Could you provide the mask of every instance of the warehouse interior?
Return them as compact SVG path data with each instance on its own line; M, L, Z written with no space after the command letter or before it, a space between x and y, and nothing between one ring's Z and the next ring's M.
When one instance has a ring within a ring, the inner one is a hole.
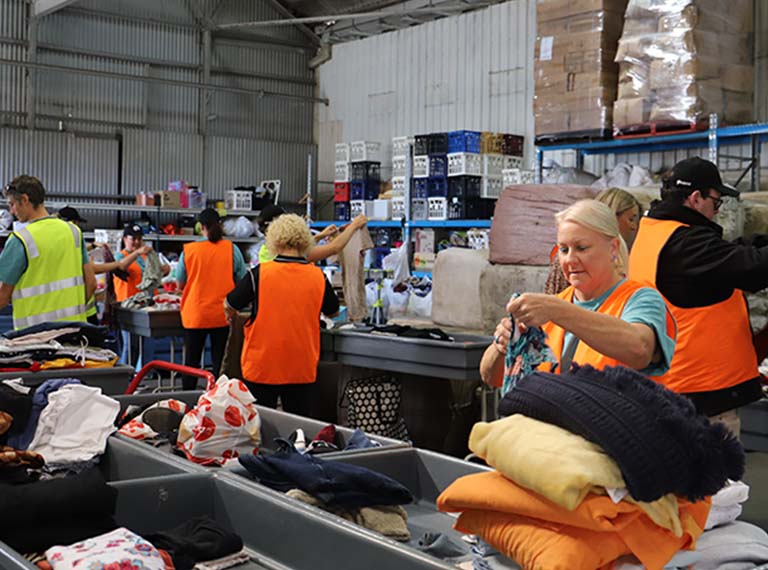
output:
M11 515L0 527L0 569L293 569L353 568L561 570L768 569L768 153L768 6L763 0L0 0L0 502Z

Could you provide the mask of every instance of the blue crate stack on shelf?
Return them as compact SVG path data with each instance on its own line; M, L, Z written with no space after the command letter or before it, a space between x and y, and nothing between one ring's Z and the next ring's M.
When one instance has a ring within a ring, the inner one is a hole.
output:
M379 160L380 143L369 141L355 141L350 143L350 218L363 214L370 218L374 216L374 201L379 197L380 187L380 172L381 164Z

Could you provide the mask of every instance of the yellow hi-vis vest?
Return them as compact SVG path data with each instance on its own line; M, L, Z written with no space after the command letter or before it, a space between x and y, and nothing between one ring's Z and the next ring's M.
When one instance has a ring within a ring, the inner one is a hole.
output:
M82 251L82 238L80 230L75 225L56 218L42 218L11 234L21 241L25 248L28 266L15 286L12 297L14 328L19 329L45 322L58 321L87 321Z

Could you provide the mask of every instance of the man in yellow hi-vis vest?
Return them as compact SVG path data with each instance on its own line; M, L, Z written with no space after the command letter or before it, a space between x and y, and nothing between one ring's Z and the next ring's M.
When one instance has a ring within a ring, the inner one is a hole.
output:
M0 309L12 301L14 328L18 329L52 321L86 321L86 299L91 299L96 287L95 276L87 254L80 229L73 224L49 215L44 205L45 190L39 179L24 175L14 179L3 191L11 212L25 226L11 234L0 256Z

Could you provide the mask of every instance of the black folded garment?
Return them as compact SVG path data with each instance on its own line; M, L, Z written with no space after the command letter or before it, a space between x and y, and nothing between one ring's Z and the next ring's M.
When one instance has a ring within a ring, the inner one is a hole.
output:
M0 517L0 540L5 541L6 531L14 531L20 528L24 528L33 533L42 520L52 525L59 522L64 528L74 521L110 517L114 515L117 494L116 490L107 484L98 468L93 468L79 474L62 478L45 480L19 485L0 485L0 511L9 515L5 517Z
M214 520L206 516L200 516L191 519L170 530L151 534L146 534L142 536L156 548L166 550L172 557L176 570L191 570L197 562L212 560L239 552L244 547L241 537L225 528Z
M65 344L79 344L81 338L85 336L90 346L103 347L108 337L109 333L108 327L101 325L93 325L87 322L75 321L58 321L56 322L46 322L17 330L5 332L2 336L9 339L18 339L30 334L61 329L67 329L78 328L77 332L63 334L55 338L56 341Z
M33 396L34 390L30 390L29 394L23 394L12 388L4 384L0 383L0 410L9 414L13 419L10 428L0 436L0 444L5 444L10 436L15 436L24 432L31 413Z
M507 393L500 403L499 411L502 416L519 414L558 426L597 444L617 462L633 499L651 502L670 492L695 501L718 492L729 479L740 480L744 474L745 454L739 441L722 423L710 423L706 417L698 415L692 402L684 396L671 391L634 370L622 367L609 367L602 371L586 366L574 365L571 371L559 375L541 372L535 372L519 380L515 388Z

